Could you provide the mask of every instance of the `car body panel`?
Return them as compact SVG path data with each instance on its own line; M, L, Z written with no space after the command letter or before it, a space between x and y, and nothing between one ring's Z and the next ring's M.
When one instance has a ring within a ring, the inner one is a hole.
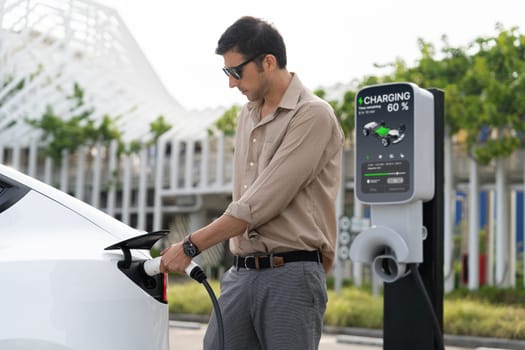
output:
M118 268L117 263L124 258L120 250L104 251L105 247L144 233L130 227L102 212L54 188L4 166L0 165L0 182L7 177L30 188L25 195L0 213L0 275L2 279L0 290L0 349L13 348L9 344L17 343L16 349L73 349L77 350L110 349L154 349L165 350L169 349L168 326L168 305L155 299L139 287ZM151 258L147 250L132 250L133 260L143 260Z

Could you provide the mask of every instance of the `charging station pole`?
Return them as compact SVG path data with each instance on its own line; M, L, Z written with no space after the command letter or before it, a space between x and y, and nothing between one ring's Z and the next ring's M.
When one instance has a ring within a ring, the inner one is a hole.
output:
M355 119L356 133L354 163L355 199L370 206L371 216L371 226L358 234L353 241L348 254L353 261L371 264L372 271L384 281L383 350L443 350L443 201L443 185L444 92L437 89L423 89L412 83L402 82L372 85L363 88L357 93Z
M424 296L418 288L413 273L392 283L384 283L384 307L383 350L442 350L437 345L443 342L443 286L444 282L443 271L443 187L444 177L443 173L444 103L444 91L436 89L427 89L434 97L434 165L435 187L433 199L423 204L423 223L428 233L426 238L423 242L423 261L419 266L419 271L434 311L433 315ZM439 333L435 328L433 317L436 317L440 328ZM441 337L441 341L437 341L437 337Z

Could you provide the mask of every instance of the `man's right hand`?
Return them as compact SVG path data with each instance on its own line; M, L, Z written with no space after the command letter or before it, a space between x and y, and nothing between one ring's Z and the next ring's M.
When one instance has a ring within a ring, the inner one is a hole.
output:
M163 250L160 254L162 256L161 261L160 267L162 273L169 272L176 272L184 274L185 273L185 269L191 262L191 258L184 254L182 246L182 242L178 242Z

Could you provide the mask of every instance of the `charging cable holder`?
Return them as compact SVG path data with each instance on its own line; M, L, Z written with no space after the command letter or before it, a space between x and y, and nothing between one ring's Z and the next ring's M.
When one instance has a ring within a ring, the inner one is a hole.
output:
M373 226L357 235L350 248L350 256L353 261L371 264L373 270L384 282L393 282L403 277L410 272L406 264L423 262L423 232L425 232L423 225L422 199L411 202L402 204L377 205L371 206L371 219Z

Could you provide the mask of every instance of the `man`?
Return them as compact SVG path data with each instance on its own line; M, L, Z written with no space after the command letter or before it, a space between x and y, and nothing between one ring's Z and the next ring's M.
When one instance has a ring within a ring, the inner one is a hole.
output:
M233 185L233 199L223 215L208 225L198 230L163 252L162 270L182 272L197 253L230 238L230 250L235 255L234 264L222 279L219 301L224 323L226 350L240 349L301 350L318 348L327 301L325 276L333 262L336 233L335 200L339 186L341 154L344 136L332 109L327 103L314 95L303 86L297 75L286 70L286 49L281 35L273 26L258 18L242 17L227 29L219 39L216 53L223 57L230 88L237 87L249 100L240 113L236 132ZM217 324L213 315L210 320L204 342L204 349L218 349Z

